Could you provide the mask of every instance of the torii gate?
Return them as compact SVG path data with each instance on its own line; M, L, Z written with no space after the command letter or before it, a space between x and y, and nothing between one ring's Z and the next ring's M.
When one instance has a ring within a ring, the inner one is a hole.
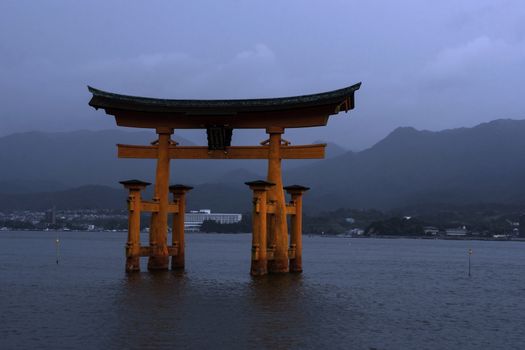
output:
M111 93L88 87L93 96L88 104L96 109L103 108L107 114L114 116L118 126L155 129L159 139L150 146L118 145L118 158L157 159L156 174L153 201L142 201L141 192L149 183L136 180L121 181L129 191L128 203L129 217L128 239L126 247L126 272L140 271L140 256L149 256L148 270L168 270L170 255L172 269L184 268L184 229L185 195L192 187L181 185L169 186L170 159L268 159L268 179L245 183L253 190L252 256L251 275L263 275L269 273L302 272L302 246L301 241L302 227L302 193L309 188L297 185L283 187L281 167L281 159L324 159L325 144L292 146L281 137L286 128L326 126L329 116L354 109L354 92L360 88L360 83L342 89L316 94L282 98L231 100L181 100L138 97ZM231 146L232 129L264 128L270 137L259 146ZM180 146L170 139L174 129L207 129L208 146ZM152 212L148 246L140 246L140 212ZM169 247L167 243L169 213L173 213L172 243ZM287 215L291 215L290 246L288 240ZM290 204L285 202L285 189L292 197ZM173 201L168 200L170 191L173 195Z

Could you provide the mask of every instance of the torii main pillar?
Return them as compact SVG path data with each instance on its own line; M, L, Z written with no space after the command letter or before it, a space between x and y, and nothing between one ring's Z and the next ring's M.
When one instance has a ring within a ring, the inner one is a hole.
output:
M158 135L158 153L156 171L156 176L154 192L154 201L158 201L158 212L152 212L150 231L150 244L152 252L148 261L148 270L163 270L168 269L169 261L169 257L167 245L168 221L169 189L170 167L169 165L170 161L168 153L173 129L169 128L157 128L156 131Z
M288 259L288 234L286 214L286 205L283 187L282 175L281 156L280 152L282 139L281 135L284 133L284 129L279 127L271 127L266 130L269 135L268 175L267 180L276 185L271 187L268 192L268 201L274 204L275 212L269 218L268 232L269 244L273 249L275 258L268 263L268 268L269 272L274 273L289 272Z

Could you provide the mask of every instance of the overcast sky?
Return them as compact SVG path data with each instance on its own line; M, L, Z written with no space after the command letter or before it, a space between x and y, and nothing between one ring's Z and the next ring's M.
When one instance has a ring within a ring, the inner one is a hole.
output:
M472 125L499 118L525 119L525 0L483 0L311 1L303 0L269 1L244 0L168 1L43 1L1 0L0 8L0 136L16 132L35 130L55 131L115 128L114 119L87 106L90 97L86 85L118 93L169 98L239 98L274 97L313 93L336 89L362 81L363 85L356 95L356 109L349 113L331 117L327 127L290 131L285 138L296 142L333 141L351 149L360 149L371 145L399 126L411 126L421 129L438 130ZM234 143L249 142L249 134L234 136ZM183 132L186 136L195 138L195 133Z

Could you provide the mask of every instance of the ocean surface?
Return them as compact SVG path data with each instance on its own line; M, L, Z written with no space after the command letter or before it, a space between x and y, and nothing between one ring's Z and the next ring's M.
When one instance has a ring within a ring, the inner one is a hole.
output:
M304 274L268 275L261 278L249 277L251 235L187 234L186 272L148 273L144 267L143 272L129 275L124 273L124 247L126 232L59 232L59 261L56 265L56 232L0 232L0 349L320 349L525 349L525 242L495 242L393 239L365 239L304 237ZM474 250L471 259L471 277L468 276L468 248Z

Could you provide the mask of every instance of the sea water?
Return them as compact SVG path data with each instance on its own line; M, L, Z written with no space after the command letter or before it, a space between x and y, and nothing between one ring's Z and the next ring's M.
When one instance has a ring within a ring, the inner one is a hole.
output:
M56 232L0 232L0 349L123 349L399 349L525 349L525 242L448 241L444 240L335 238L316 236L304 236L303 274L273 275L253 278L249 275L251 236L246 234L187 234L185 272L148 273L144 258L142 273L128 274L124 273L124 248L126 232L60 232L57 257ZM470 278L468 274L468 249L472 249Z

